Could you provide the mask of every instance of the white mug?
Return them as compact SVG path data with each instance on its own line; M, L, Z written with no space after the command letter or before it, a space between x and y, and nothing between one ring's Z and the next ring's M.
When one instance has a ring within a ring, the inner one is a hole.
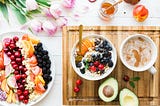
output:
M155 74L157 70L155 68L153 65L155 62L157 58L157 48L155 44L151 38L146 35L140 34L137 34L130 36L125 39L122 43L120 47L120 58L123 64L129 69L133 71L139 72L146 71L147 70L153 74ZM150 43L152 51L151 59L148 64L141 67L135 67L128 64L125 60L123 54L123 49L125 44L131 39L136 38L136 37L140 37L144 39L145 40Z

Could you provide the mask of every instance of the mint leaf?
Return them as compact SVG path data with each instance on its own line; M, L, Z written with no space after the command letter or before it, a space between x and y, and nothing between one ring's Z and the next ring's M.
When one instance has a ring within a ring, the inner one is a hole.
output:
M130 86L133 88L135 88L135 85L133 81L129 81Z
M85 68L86 71L89 67L89 64L87 59L85 62L86 63Z
M140 79L141 78L137 76L130 79L133 81L139 81Z

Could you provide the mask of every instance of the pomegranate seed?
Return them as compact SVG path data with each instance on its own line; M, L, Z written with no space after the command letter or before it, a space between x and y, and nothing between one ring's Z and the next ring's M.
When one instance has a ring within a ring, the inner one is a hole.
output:
M78 79L76 82L77 87L78 86L82 84L82 80Z
M18 89L17 92L18 95L21 95L22 93L22 91Z
M18 71L14 71L15 76L16 75L20 73Z
M10 56L13 54L11 52L7 52L7 56L11 57Z
M8 48L4 48L4 52L6 53L10 50Z
M15 44L10 44L10 47L12 50L16 47Z
M18 80L21 78L21 75L17 74L19 75L15 75L15 79Z
M20 95L19 98L20 101L24 100L25 96L24 98L24 95Z
M15 60L15 56L13 55L11 55L10 58L12 61Z
M94 63L94 67L95 65L97 67L99 64L98 60L97 62L96 60Z
M90 66L89 70L90 69L93 73L94 72L96 71L96 67L94 66Z
M14 36L13 39L16 43L19 39L17 36Z
M129 77L128 75L124 75L123 80L127 82L128 82L130 78Z
M26 96L30 93L28 92L30 91L26 90L22 93Z
M22 101L24 102L22 103L27 104L28 102L28 100L26 99Z
M74 92L76 92L76 93L80 91L80 88L77 86L74 87Z
M25 84L26 82L25 78L24 80L23 78L22 83Z
M16 51L14 54L16 58L17 56L17 58L21 56L20 52Z
M11 61L11 64L12 66L16 64L16 62L15 61Z
M25 59L23 55L22 57L22 61Z
M20 85L19 88L20 90L24 90L24 86L22 85Z
M28 71L27 70L26 66L24 69L24 72Z
M5 42L5 47L8 47L10 44L10 42Z
M22 62L21 58L16 58L16 62L21 63Z
M15 63L12 67L17 70L18 69L18 65L16 64Z
M19 65L19 70L23 71L24 69L25 68L21 65L20 67Z
M98 66L99 70L104 70L104 65L103 64L99 64Z
M22 74L21 77L25 79L26 77L27 79L27 75L26 74Z

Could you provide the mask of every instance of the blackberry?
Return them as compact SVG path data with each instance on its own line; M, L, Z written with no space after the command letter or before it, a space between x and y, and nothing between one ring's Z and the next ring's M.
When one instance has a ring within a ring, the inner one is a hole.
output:
M44 87L46 89L48 89L48 85L46 83Z
M43 72L44 71L47 71L47 68L46 67L42 67Z
M50 64L47 64L46 67L47 68L49 69L51 66Z
M108 64L109 67L113 67L113 63L111 59Z
M80 68L80 72L83 74L85 74L85 68L81 69Z
M81 61L80 63L79 61L76 65L76 67L80 68L82 65Z
M41 42L37 44L37 47L42 47L42 43Z
M51 70L48 70L47 73L49 75L52 73Z
M48 51L47 50L43 50L42 52L44 55L48 55Z

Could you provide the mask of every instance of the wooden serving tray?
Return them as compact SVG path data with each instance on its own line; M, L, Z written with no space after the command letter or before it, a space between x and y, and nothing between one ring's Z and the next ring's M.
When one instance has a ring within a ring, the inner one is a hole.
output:
M83 36L93 34L100 34L106 36L113 43L117 50L118 58L116 67L112 73L110 75L118 80L119 91L124 88L128 88L134 92L139 98L140 106L160 106L160 27L147 26L141 27L131 27L125 26L127 27L119 26L86 26L85 28L84 26ZM98 96L98 90L99 86L106 78L102 80L98 81L90 81L83 79L76 74L73 69L70 62L70 54L74 43L78 40L79 34L78 29L80 29L76 26L69 26L63 28L63 105L105 105L112 106L119 105L119 99L118 101L119 96L117 96L117 99L109 103L106 103L101 100ZM122 63L119 56L119 49L122 42L126 37L137 33L144 34L150 36L154 41L157 46L158 50L158 55L156 63L154 65L158 71L155 75L151 75L148 71L142 72L134 72L126 68ZM124 75L128 75L131 77L135 76L139 76L141 78L138 82L134 82L136 87L134 89L130 86L128 82L123 81L123 77ZM82 79L83 83L80 88L80 92L76 94L73 90L77 79Z

